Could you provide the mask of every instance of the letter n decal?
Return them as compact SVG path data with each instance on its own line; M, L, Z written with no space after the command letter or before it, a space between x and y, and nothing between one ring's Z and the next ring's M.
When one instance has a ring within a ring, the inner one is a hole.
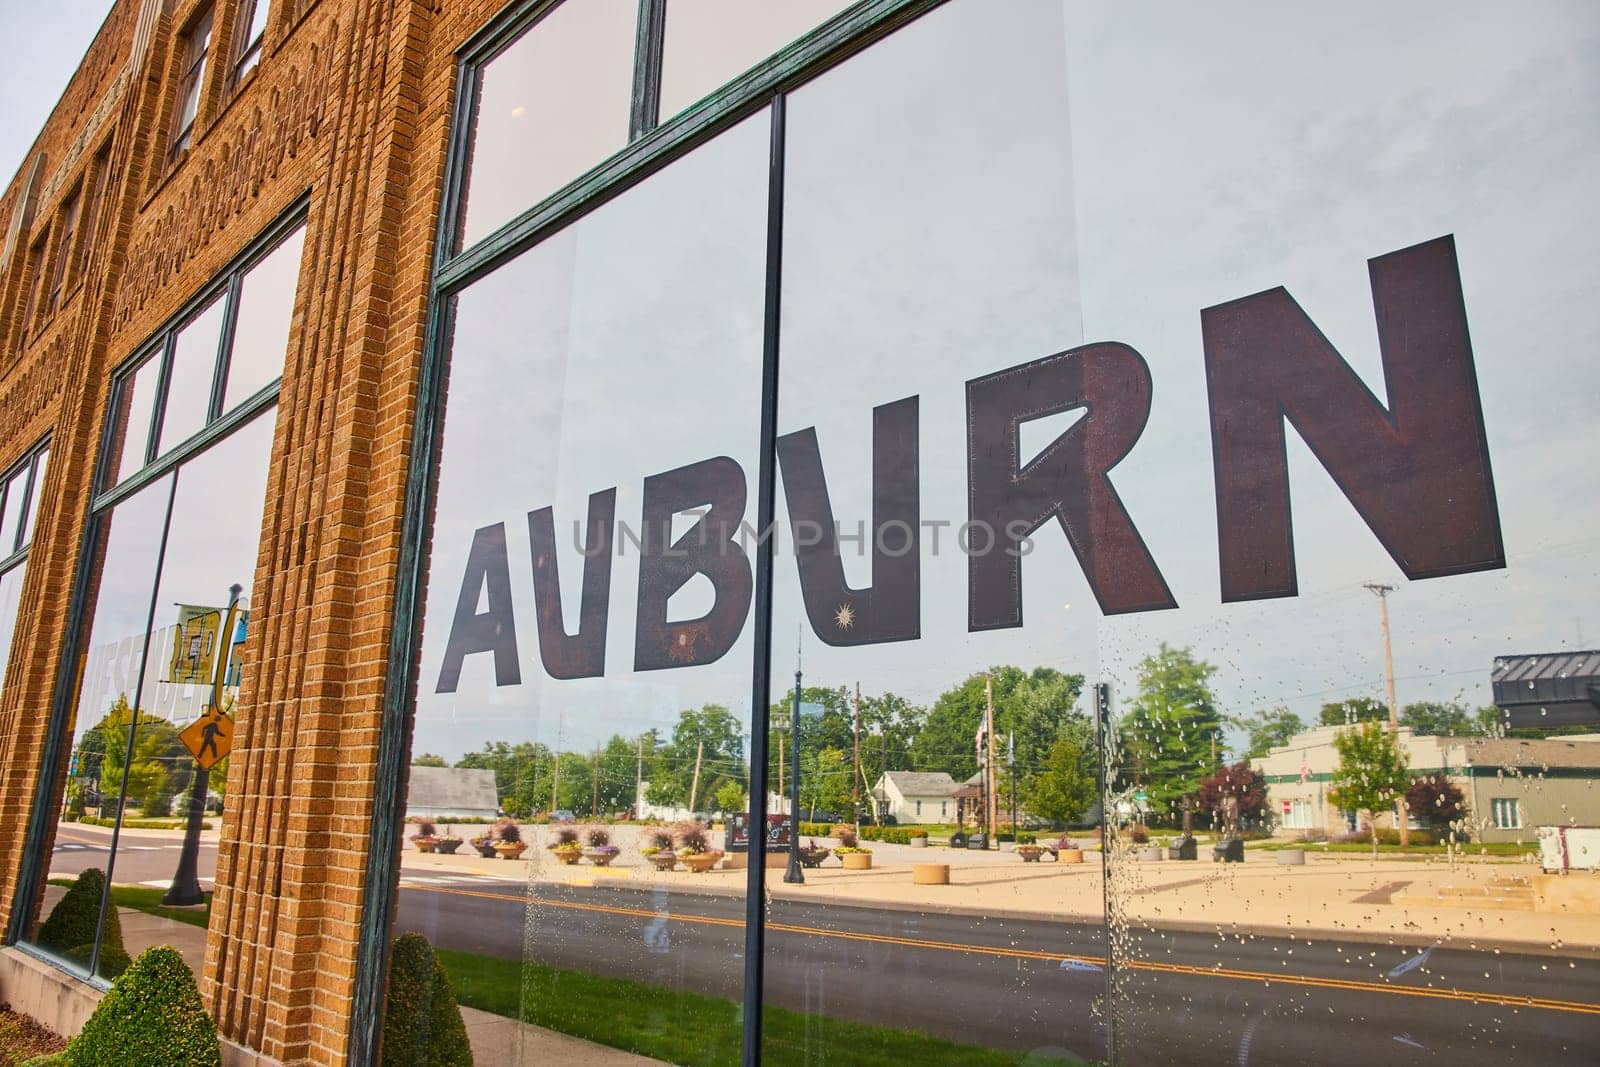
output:
M1222 599L1225 603L1297 594L1284 423L1289 420L1408 578L1418 579L1504 567L1504 551L1453 238L1448 236L1369 260L1369 274L1388 399L1387 407L1372 394L1286 290L1281 287L1202 311L1214 460Z

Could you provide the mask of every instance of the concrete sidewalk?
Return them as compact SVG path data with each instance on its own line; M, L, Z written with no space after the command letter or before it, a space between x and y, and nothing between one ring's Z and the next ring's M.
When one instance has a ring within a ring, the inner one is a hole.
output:
M1551 914L1513 907L1461 907L1458 900L1491 893L1495 882L1539 870L1525 863L1478 859L1411 858L1308 854L1305 866L1283 866L1273 852L1248 850L1243 864L1215 864L1211 860L1139 862L1120 854L1113 857L1112 900L1122 919L1135 923L1232 935L1303 936L1359 942L1431 938L1443 943L1600 958L1600 909ZM805 872L805 885L785 885L779 871L769 871L765 888L771 898L908 910L1056 920L1105 921L1105 894L1100 853L1085 853L1085 864L1026 864L1009 852L971 853L940 848L918 849L873 843L873 870L848 872L833 864ZM744 896L748 871L720 869L699 876L682 871L660 873L626 850L610 868L562 865L535 843L521 862L405 852L402 876L421 883L466 875L528 885L634 885L684 893ZM950 864L950 885L913 886L911 866L926 862Z

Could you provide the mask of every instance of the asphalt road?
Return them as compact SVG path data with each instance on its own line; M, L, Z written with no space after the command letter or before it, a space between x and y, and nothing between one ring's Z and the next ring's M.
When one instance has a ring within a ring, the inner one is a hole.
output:
M1117 1062L1237 1065L1307 1063L1595 1064L1600 1057L1600 960L1431 946L1430 942L1383 944L1207 934L1134 928L1120 936L1115 998ZM878 1025L913 1028L966 1043L1025 1050L1062 1049L1092 1060L1106 1055L1104 928L1098 924L1023 920L774 900L768 914L765 981L768 1004ZM408 874L402 879L398 923L441 946L737 999L743 986L744 900L639 887L540 886L530 908L526 885L467 876L431 878ZM128 836L119 849L115 878L123 883L169 880L179 854L176 842ZM109 831L64 826L52 862L52 875L105 866ZM849 1049L816 1049L809 1061L850 1063ZM215 847L202 846L200 875L214 873Z
M1600 961L1411 945L1378 945L1134 929L1118 954L1117 1062L1214 1064L1485 1063L1594 1064L1600 1045ZM767 1003L875 1024L917 1029L967 1043L1028 1050L1063 1049L1091 1060L1106 1056L1104 933L1102 926L776 901L769 906L765 979ZM449 947L566 968L735 998L742 987L743 900L623 887L540 886L529 910L526 886L463 881L402 884L399 923ZM848 1063L848 1049L816 1058Z
M181 851L181 837L127 835L119 839L115 866L111 875L115 882L124 884L161 882L169 885L178 864ZM59 827L49 872L49 877L72 877L89 868L106 869L110 855L110 828L66 824ZM217 849L215 843L201 843L198 859L198 871L203 885L209 887L216 868Z

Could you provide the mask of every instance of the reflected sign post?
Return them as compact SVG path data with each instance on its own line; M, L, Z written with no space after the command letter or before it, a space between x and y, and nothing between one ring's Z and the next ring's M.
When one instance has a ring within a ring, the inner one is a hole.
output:
M198 847L209 783L210 768L231 750L231 724L222 710L222 693L232 641L224 646L224 637L231 637L238 612L242 586L235 584L229 587L229 600L224 624L217 634L211 700L205 714L184 733L184 740L196 758L197 766L191 781L185 837L173 881L162 901L168 905L194 905L204 903L204 895L198 882Z

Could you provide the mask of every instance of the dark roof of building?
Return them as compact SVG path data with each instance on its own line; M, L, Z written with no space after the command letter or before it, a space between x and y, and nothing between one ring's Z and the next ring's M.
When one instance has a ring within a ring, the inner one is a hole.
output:
M1600 650L1510 655L1496 657L1491 675L1497 703L1535 703L1569 699L1590 699L1589 689L1600 683Z
M1514 727L1548 727L1600 723L1600 649L1496 656L1491 676L1495 703L1506 712L1507 722Z

